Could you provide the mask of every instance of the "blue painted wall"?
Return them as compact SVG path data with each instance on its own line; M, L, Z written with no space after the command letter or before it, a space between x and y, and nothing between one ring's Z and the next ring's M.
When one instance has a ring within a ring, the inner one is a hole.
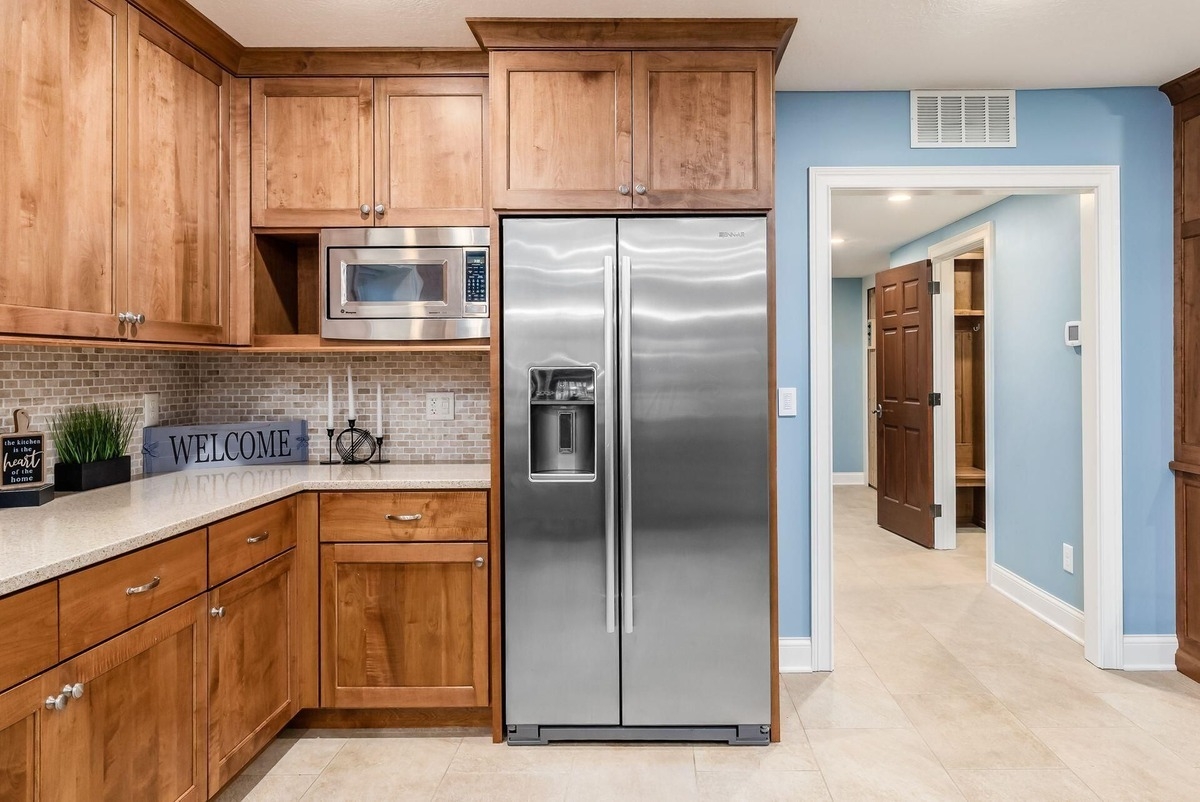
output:
M835 278L832 282L833 421L833 471L838 472L863 472L865 395L864 379L865 339L863 300L863 280L859 278Z
M996 439L991 445L995 461L995 514L991 522L997 563L1080 610L1083 606L1082 371L1079 350L1064 345L1063 324L1081 317L1079 196L1013 196L906 245L890 254L892 267L927 258L930 246L990 221L994 224L993 304L984 318L994 334L994 406L984 414L994 416ZM1075 550L1076 574L1062 570L1062 543L1069 543Z
M1122 236L1124 557L1125 631L1132 634L1174 633L1173 484L1167 465L1172 456L1172 153L1172 111L1166 98L1153 87L1028 91L1017 92L1018 148L913 150L909 146L909 95L905 92L777 93L776 217L777 221L778 384L798 387L799 416L779 419L780 632L782 636L802 637L810 634L809 427L808 256L808 168L815 166L1008 165L1113 164L1121 166Z

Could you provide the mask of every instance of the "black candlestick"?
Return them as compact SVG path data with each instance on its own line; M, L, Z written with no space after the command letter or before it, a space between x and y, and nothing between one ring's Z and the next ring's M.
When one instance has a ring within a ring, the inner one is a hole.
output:
M340 460L336 461L332 459L334 428L326 428L326 432L328 440L328 447L329 459L324 461L320 461L319 464L324 465L329 465L340 464Z
M383 452L383 445L386 438L385 436L378 436L375 438L377 447L376 452L377 459L376 459L375 464L389 464L391 460L385 460L382 458Z

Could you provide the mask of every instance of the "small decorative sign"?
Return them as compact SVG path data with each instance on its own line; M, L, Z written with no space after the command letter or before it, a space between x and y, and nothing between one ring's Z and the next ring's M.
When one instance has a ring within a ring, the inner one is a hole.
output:
M196 468L304 462L308 460L308 425L306 420L285 420L265 423L208 425L169 427L148 427L143 430L143 461L145 474L164 473Z
M39 485L44 483L44 435L29 428L29 415L21 408L14 412L15 425L13 434L0 436L0 488L12 488Z

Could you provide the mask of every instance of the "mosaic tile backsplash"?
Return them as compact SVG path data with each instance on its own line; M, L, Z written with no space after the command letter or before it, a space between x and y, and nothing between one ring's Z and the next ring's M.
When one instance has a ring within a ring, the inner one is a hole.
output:
M48 433L53 414L64 407L95 402L117 402L137 410L139 421L130 450L134 474L141 473L141 417L143 393L160 393L160 423L166 425L263 421L282 418L307 418L313 440L313 457L324 456L327 376L333 375L336 425L345 426L347 365L354 374L360 425L378 434L375 406L375 382L381 382L385 408L386 458L401 462L486 462L489 457L488 355L482 352L460 353L419 352L396 354L372 352L328 354L283 354L171 351L113 348L1 345L0 354L0 432L12 431L11 410L26 408L34 428ZM455 392L455 421L425 421L424 403L427 392ZM49 478L56 457L48 436L47 473Z

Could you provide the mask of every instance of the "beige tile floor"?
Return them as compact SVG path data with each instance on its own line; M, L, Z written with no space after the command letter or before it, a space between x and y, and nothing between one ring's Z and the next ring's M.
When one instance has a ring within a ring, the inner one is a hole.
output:
M874 526L874 493L866 488L835 488L835 672L782 677L783 743L766 748L707 746L563 746L516 748L493 744L482 732L418 733L399 731L287 731L220 795L220 802L240 800L663 800L964 800L1192 800L1200 798L1200 686L1175 673L1103 672L1084 661L1081 647L984 585L983 534L963 532L955 552L929 552Z

